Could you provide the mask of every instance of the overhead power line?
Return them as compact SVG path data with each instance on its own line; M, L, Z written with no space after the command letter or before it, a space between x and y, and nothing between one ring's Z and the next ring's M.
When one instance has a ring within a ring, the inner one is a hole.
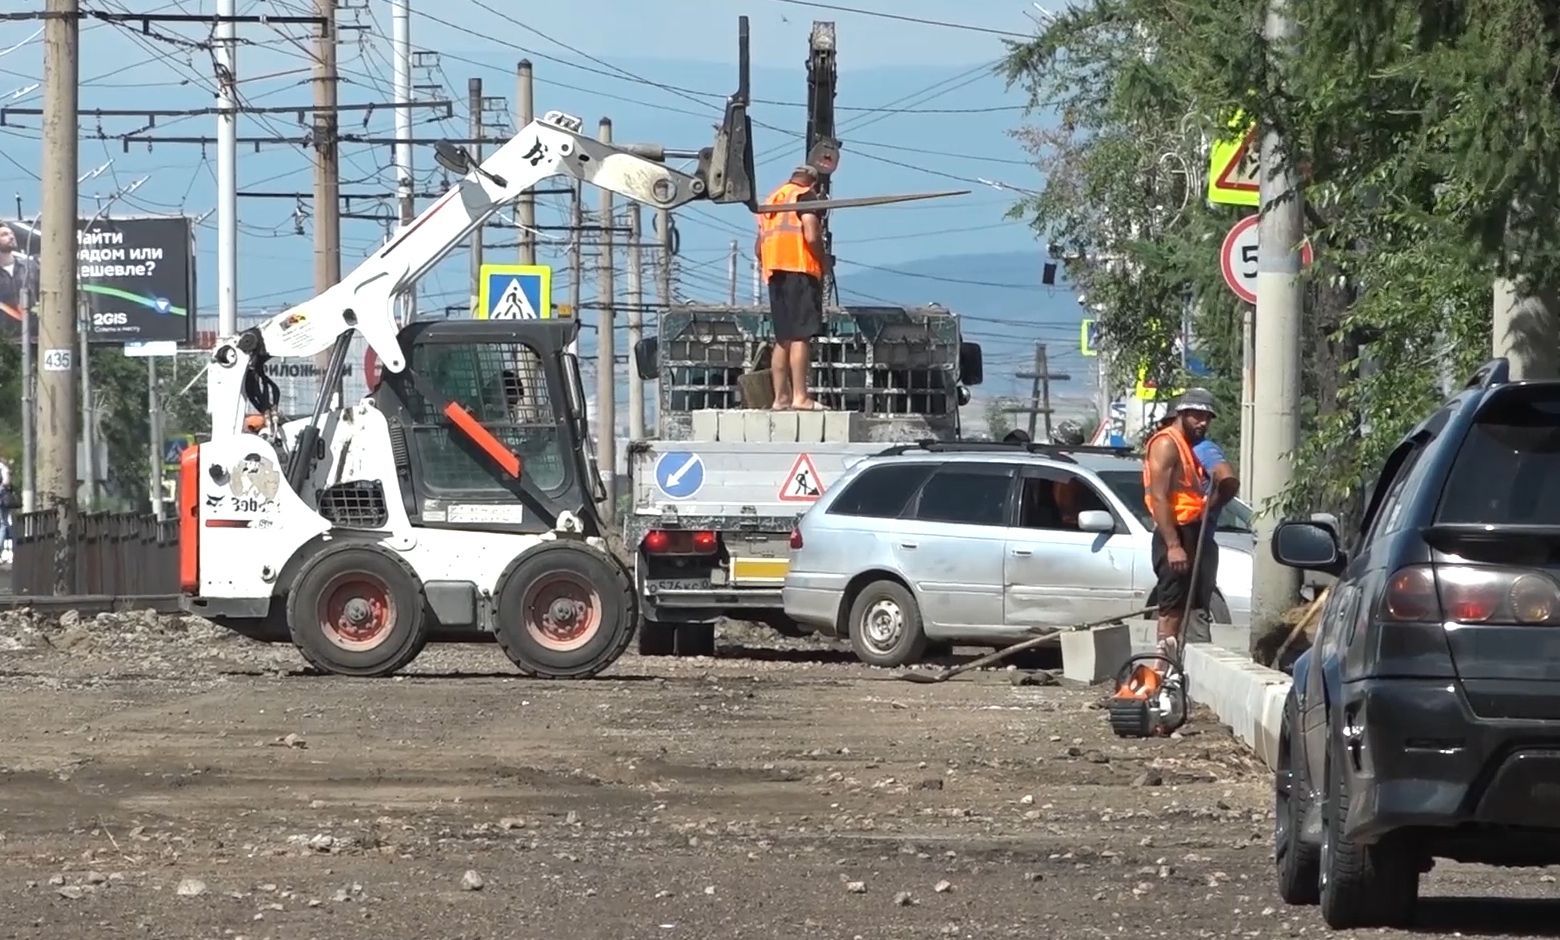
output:
M954 22L933 20L879 11L848 7L806 0L773 0L773 2L851 13L945 28L949 28L1024 39L1033 39L1031 35L1017 32Z

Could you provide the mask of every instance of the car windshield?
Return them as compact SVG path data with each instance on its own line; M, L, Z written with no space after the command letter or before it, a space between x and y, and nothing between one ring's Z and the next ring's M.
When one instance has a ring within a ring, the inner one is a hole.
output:
M1154 529L1154 523L1145 503L1141 470L1100 471L1099 477L1126 505L1148 529ZM1252 533L1252 509L1237 499L1225 505L1217 521L1217 532Z

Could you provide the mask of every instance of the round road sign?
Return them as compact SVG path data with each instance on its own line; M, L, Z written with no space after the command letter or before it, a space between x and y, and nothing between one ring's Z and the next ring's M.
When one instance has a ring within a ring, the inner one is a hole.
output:
M1257 300L1258 249L1258 226L1260 215L1254 214L1243 218L1230 229L1223 242L1221 252L1221 264L1224 280L1237 297L1246 303L1255 304ZM1302 246L1301 257L1302 266L1309 267L1313 260L1313 250L1307 240Z

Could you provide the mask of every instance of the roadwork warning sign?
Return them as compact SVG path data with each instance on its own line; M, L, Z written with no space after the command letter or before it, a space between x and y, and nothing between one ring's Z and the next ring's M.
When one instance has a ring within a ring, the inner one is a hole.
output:
M803 453L798 455L786 477L781 484L778 497L781 501L811 502L819 498L823 492L823 486L816 468L808 454Z

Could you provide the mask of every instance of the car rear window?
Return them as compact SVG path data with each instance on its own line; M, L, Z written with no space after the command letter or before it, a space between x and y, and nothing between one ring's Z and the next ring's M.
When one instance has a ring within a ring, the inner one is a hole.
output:
M1457 452L1437 509L1437 522L1454 523L1560 525L1560 391L1550 386L1514 387L1498 394L1483 407Z
M828 513L881 518L896 518L902 513L911 498L934 469L933 464L884 464L866 469L853 480L828 509Z

